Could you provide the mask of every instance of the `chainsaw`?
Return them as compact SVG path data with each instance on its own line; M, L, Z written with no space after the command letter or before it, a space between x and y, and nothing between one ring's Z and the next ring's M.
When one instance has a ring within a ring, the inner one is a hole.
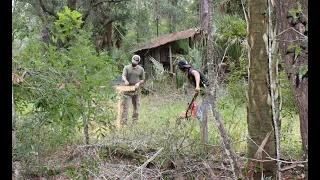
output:
M188 105L185 116L188 120L188 114L189 110L193 107L194 102L196 99L198 95L198 92L195 92L192 99L190 103L188 103Z

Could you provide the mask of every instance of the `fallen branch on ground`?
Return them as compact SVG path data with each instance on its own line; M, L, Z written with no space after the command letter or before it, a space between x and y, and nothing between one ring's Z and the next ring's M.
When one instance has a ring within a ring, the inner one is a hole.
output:
M131 175L132 177L134 173L141 169L146 168L144 167L148 165L147 164L151 162L164 148L162 148L164 147L160 148L158 152L156 153L149 159L147 161L134 171L128 176L123 180L129 180L127 179L131 178Z

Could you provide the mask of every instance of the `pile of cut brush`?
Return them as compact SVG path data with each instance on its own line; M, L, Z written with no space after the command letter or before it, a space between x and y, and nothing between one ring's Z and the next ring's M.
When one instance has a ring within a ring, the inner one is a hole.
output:
M186 179L215 179L223 180L234 179L228 159L222 149L217 149L200 159L194 154L184 154L182 158L171 154L169 150L162 147L158 149L148 148L141 148L137 147L134 149L127 147L99 145L75 146L67 146L55 153L53 153L44 160L46 164L52 164L52 166L42 167L41 172L27 170L23 172L24 179L57 179L61 180L70 179L98 179L127 180L140 179L144 180L155 179L177 179L181 180ZM285 180L290 179L303 180L304 178L302 165L297 164L282 167L284 171L282 176ZM244 157L245 153L238 153L242 164L241 169L244 170L245 161ZM12 179L15 179L13 175Z
M187 157L179 159L171 159L166 153L164 148L156 149L126 149L123 147L114 147L102 145L87 145L89 146L67 147L64 153L61 153L60 157L50 157L55 159L55 163L52 167L48 167L45 171L29 173L25 171L24 175L25 179L110 179L128 179L197 179L201 178L210 179L232 179L232 172L230 168L229 163L224 156L222 152L218 152L204 160L199 160L191 155ZM47 161L54 161L48 157Z

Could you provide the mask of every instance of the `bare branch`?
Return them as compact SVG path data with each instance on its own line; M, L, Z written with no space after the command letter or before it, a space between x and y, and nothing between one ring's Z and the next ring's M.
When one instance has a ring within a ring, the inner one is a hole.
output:
M306 39L309 37L307 36L306 36L298 31L292 27L288 28L285 30L281 32L274 37L272 37L274 38L270 40L275 40L276 37L279 36L287 31L291 29L293 30L302 36Z
M285 167L281 169L280 170L280 171L284 171L294 168L298 166L299 167L304 167L304 165L302 164L292 164L294 165L290 165Z
M123 180L127 180L130 179L133 174L139 170L145 168L143 167L147 166L147 164L153 160L164 148L162 146L158 151L157 153L156 153L149 159L143 164L128 176Z
M242 7L244 14L244 15L246 22L247 27L247 31L248 33L249 22L247 14L244 6L244 2L243 1L245 0L241 0Z

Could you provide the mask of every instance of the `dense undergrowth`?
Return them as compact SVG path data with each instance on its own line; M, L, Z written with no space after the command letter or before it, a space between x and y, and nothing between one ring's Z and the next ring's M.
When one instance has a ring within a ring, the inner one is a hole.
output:
M79 30L77 34L73 33L73 29L78 29L80 24L69 24L69 20L58 21L70 29L66 34L54 34L52 44L43 44L37 40L39 32L35 32L35 37L29 39L24 48L15 53L13 59L13 76L22 77L22 81L13 83L13 105L17 115L13 119L13 128L16 132L17 142L13 150L13 161L21 163L21 172L24 179L125 179L130 177L134 179L177 179L181 177L188 179L199 179L203 177L209 179L232 179L232 172L213 118L210 113L208 124L208 143L203 145L199 122L193 118L189 120L178 118L179 114L187 109L187 104L192 98L193 89L187 86L182 86L183 76L178 73L179 89L172 88L172 79L154 74L155 79L148 80L144 86L153 91L148 94L143 94L141 98L141 112L139 121L134 125L129 117L129 124L118 129L114 126L117 114L117 110L108 105L115 103L116 93L108 84L121 73L121 65L126 63L130 56L120 51L102 52L98 56L90 39L92 34L90 29ZM247 135L246 96L247 57L242 42L246 35L244 21L235 16L221 16L217 21L215 52L220 59L229 47L226 57L230 72L218 87L218 109L224 126L231 140L234 150L238 156L243 171L246 160L245 156L247 143L250 139ZM301 160L301 140L299 128L299 120L287 79L282 71L280 79L282 87L283 106L282 111L281 144L281 153L285 161ZM194 57L194 63L200 70L203 66L199 49L187 47L188 54L184 57ZM89 123L89 146L86 142L84 134L84 118ZM67 8L64 13L78 22L79 13L73 14ZM288 171L293 175L299 174L297 167ZM70 41L65 42L66 35Z
M212 178L213 176L220 179L232 179L232 173L217 130L211 114L208 121L209 127L208 144L202 144L199 122L193 118L186 120L177 118L178 114L185 110L188 103L191 99L193 90L188 87L186 95L183 89L175 89L167 87L157 87L153 94L142 95L140 120L134 125L129 117L129 125L121 126L121 128L116 128L101 130L102 125L98 123L91 123L90 130L90 145L85 145L83 130L75 127L70 134L62 133L64 129L55 129L49 125L40 125L34 122L35 117L24 115L25 120L20 125L20 148L17 154L22 155L23 168L24 176L30 178L40 176L48 178L59 177L67 179L123 179L130 175L136 179L147 179L147 177L157 179L174 179L180 176L190 179L202 177ZM236 105L225 89L219 89L218 104L220 114L226 130L231 139L235 151L243 167L246 161L245 157L247 140L246 103ZM299 160L301 151L300 144L299 124L297 115L282 118L282 154L284 159ZM162 149L155 159L141 169L141 165ZM136 171L140 166L141 170Z

